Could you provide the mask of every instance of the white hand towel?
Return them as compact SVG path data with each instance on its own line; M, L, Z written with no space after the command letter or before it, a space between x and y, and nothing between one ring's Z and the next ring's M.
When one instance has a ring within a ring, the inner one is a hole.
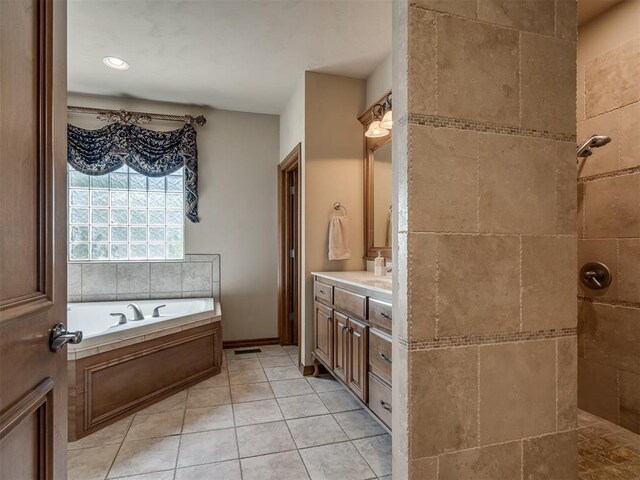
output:
M345 260L351 258L351 253L349 235L348 217L346 215L342 216L332 215L330 219L329 230L329 250L328 254L329 260Z

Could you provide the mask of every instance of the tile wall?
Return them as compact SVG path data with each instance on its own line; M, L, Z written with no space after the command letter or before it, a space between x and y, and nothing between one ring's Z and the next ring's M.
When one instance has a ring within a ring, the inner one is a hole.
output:
M427 479L462 478L576 478L576 368L577 352L575 286L576 258L575 105L576 3L570 0L511 1L507 0L401 0L394 3L394 175L398 186L394 208L398 241L394 248L394 328L393 457L394 478Z
M611 143L594 151L592 156L580 162L578 168L579 206L578 231L580 238L578 245L579 266L594 261L605 263L614 275L611 285L603 290L592 290L579 283L579 320L578 401L580 408L640 434L640 97L640 29L638 25L615 45L609 45L605 52L593 52L608 40L597 35L596 27L605 28L602 32L620 31L611 14L603 16L586 30L578 68L578 139L582 140L595 133L607 135L613 139ZM636 5L636 18L640 17L640 5Z
M108 262L68 263L68 302L89 302L96 301L182 298L209 297L220 299L220 255L187 254L184 261L162 262Z

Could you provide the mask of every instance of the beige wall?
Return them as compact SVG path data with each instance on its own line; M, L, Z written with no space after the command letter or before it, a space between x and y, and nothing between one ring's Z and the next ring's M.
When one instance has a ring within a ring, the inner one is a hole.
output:
M576 3L570 0L508 1L482 0L473 1L401 0L394 2L393 50L395 230L393 387L393 478L421 479L524 478L576 479L576 295L575 60Z
M311 271L364 270L363 205L363 128L358 118L364 108L365 96L365 80L308 72L305 81L305 139L304 143L305 213L304 223L305 233L305 299L306 316L301 329L310 345L312 338L313 297ZM348 210L352 256L348 261L328 261L328 232L329 216L335 201L341 202ZM310 349L304 352L305 364L310 364Z
M380 100L381 97L391 90L392 86L392 57L390 53L376 68L369 76L366 80L366 108L370 107Z
M612 284L605 290L593 290L579 284L579 406L588 411L640 434L640 149L638 141L640 137L640 2L626 0L580 27L578 45L578 141L582 140L595 133L608 135L613 139L611 143L594 151L593 155L579 164L579 204L581 208L578 222L579 240L579 265L593 261L605 263L613 273Z
M224 340L277 337L277 179L275 169L279 153L279 116L235 112L175 104L140 101L118 98L92 97L69 94L69 104L176 114L204 114L208 124L198 128L200 217L199 224L185 223L185 253L221 253L221 298L223 309ZM94 128L104 125L89 115L70 114L69 122L87 128ZM175 124L168 123L166 129L176 128Z
M313 300L311 271L364 270L363 205L363 127L357 119L365 107L365 80L310 72L306 72L294 90L288 103L280 117L280 161L284 158L298 142L302 143L302 161L300 166L302 182L302 269L304 281L301 303L301 362L306 365L311 365ZM341 202L347 209L350 218L352 259L343 261L328 261L328 232L329 216L335 201Z

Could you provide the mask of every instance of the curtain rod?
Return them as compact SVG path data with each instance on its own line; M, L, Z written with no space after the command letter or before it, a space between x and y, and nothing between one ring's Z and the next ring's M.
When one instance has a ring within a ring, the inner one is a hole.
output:
M145 124L149 123L153 120L160 120L182 122L189 124L194 123L200 127L206 124L206 118L201 115L194 117L190 115L183 115L185 116L154 113L139 112L127 111L123 109L117 110L75 106L67 106L68 112L86 114L97 114L97 118L104 121L118 122L134 124Z

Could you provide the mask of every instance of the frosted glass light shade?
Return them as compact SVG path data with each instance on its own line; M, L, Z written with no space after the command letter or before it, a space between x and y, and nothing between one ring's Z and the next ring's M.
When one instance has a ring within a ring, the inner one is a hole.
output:
M365 132L365 136L371 138L378 138L383 137L389 134L389 130L380 127L380 121L375 121L370 124L369 129Z
M392 117L392 111L390 110L384 114L379 126L380 128L389 130L392 129L393 124Z

